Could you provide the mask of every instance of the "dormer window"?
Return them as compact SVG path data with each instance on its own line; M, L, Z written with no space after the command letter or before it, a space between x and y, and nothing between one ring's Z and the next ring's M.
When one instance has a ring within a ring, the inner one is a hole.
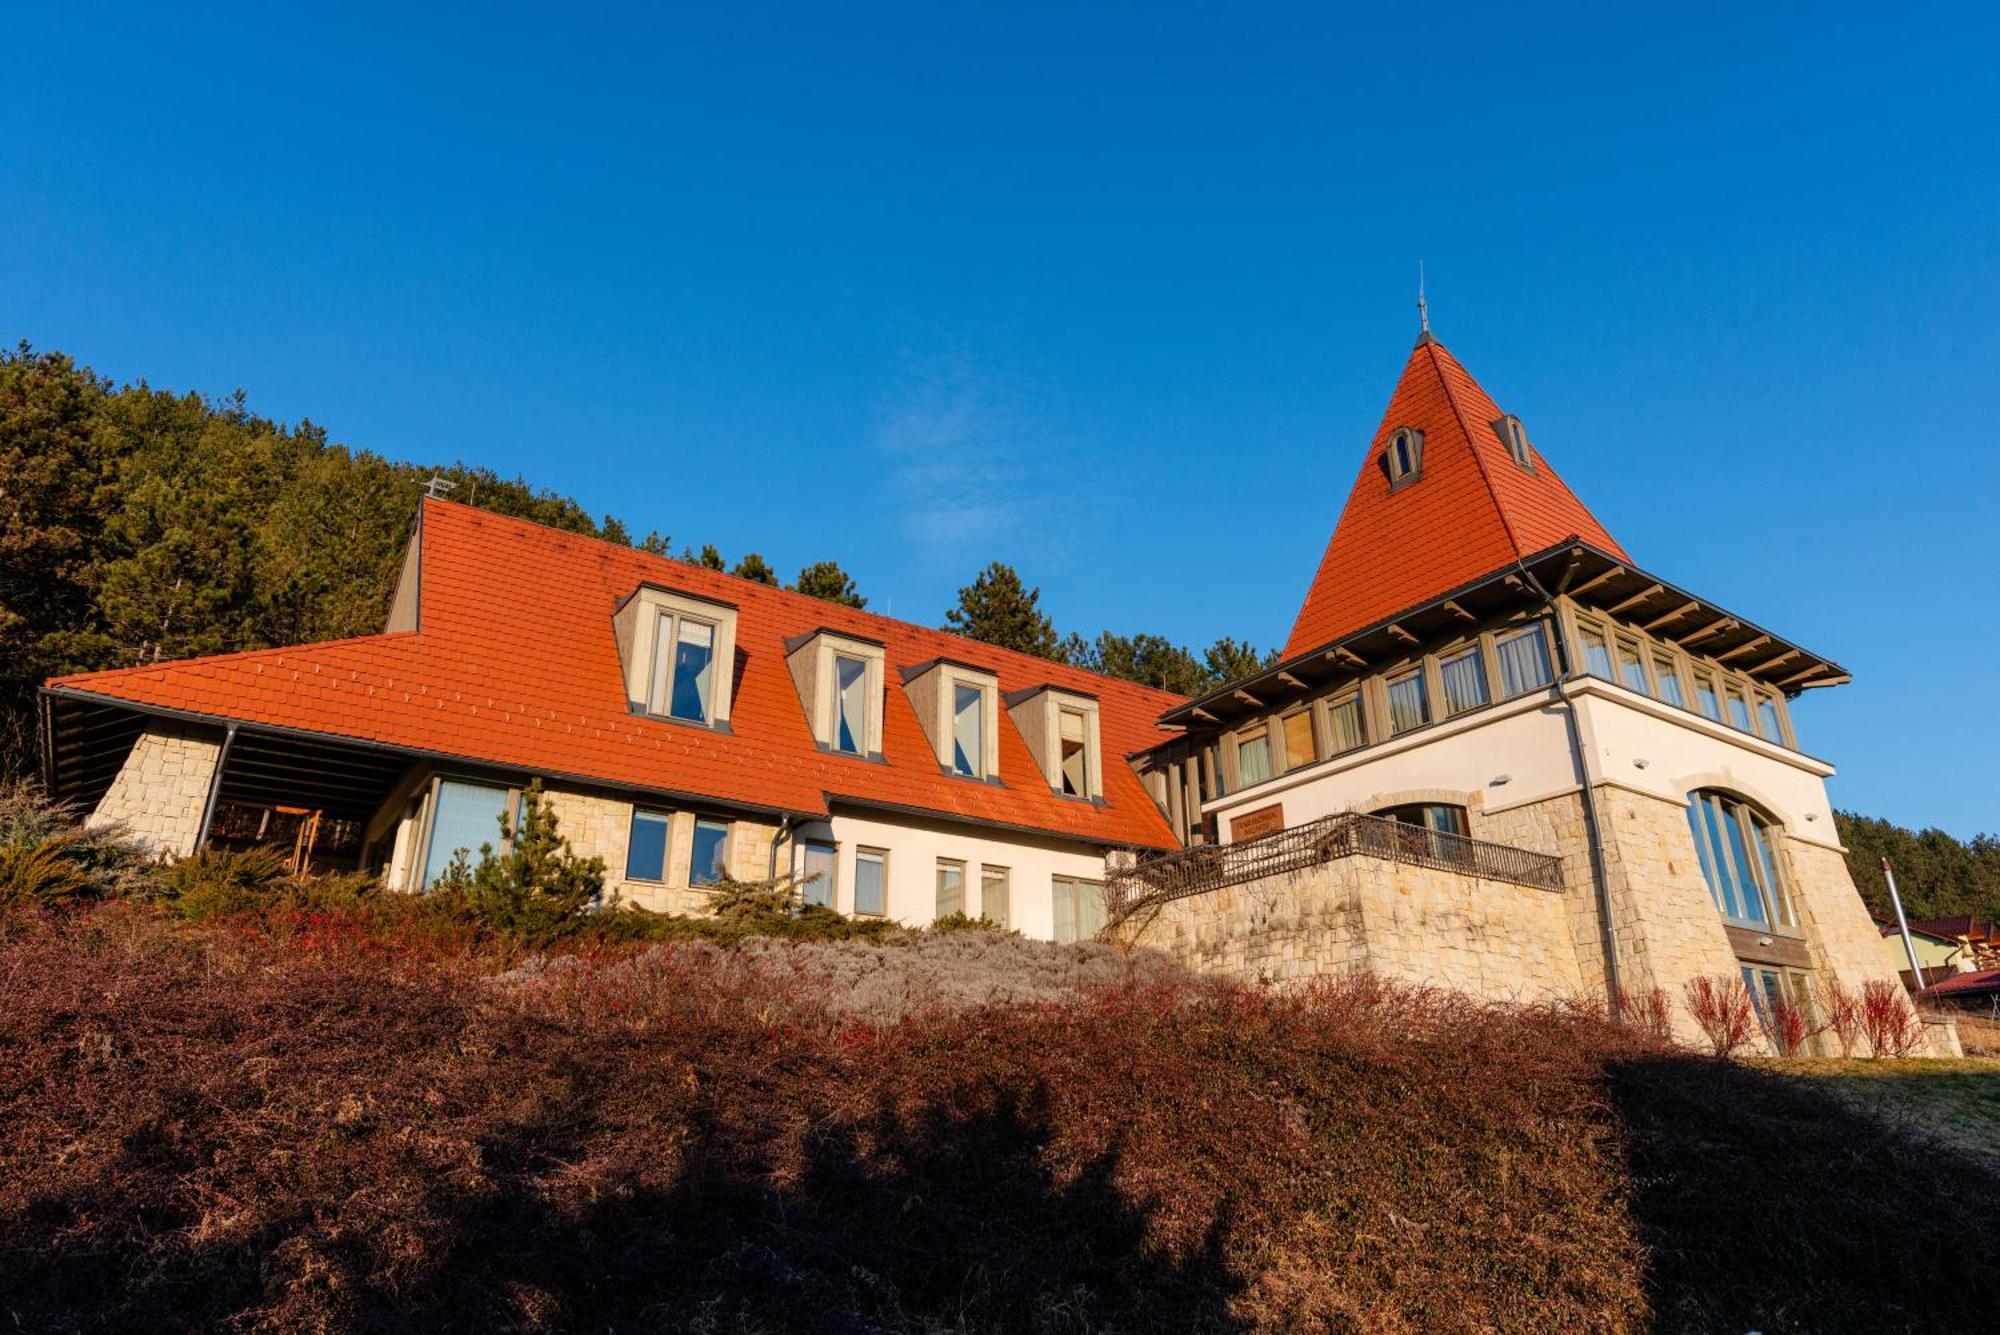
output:
M985 773L984 754L984 712L985 692L977 686L957 682L953 689L952 720L952 768L955 773L967 777L980 777Z
M649 712L706 726L713 721L716 635L715 623L679 613L667 613L658 617L651 689L648 698Z
M822 750L835 754L879 759L882 749L881 705L885 667L883 645L826 627L787 641L787 663L812 726L814 739Z
M998 681L992 673L984 668L941 658L901 670L908 697L931 742L941 770L947 774L989 782L998 782Z
M729 720L736 609L730 605L651 585L643 585L613 615L614 630L626 679L628 703L633 712L705 727L726 728Z
M1094 696L1046 683L1007 695L1006 701L1011 717L1055 794L1089 800L1103 798L1098 702Z
M1385 452L1384 462L1393 489L1413 480L1420 474L1422 462L1423 433L1412 428L1402 427L1395 431Z
M1495 428L1515 463L1524 468L1532 469L1533 463L1524 427L1517 417L1509 414L1504 416L1495 423Z

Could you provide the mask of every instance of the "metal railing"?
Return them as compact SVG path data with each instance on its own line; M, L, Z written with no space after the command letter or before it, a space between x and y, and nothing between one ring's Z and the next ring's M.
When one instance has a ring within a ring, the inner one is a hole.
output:
M1370 856L1549 890L1562 889L1562 858L1357 813L1343 813L1230 844L1194 846L1162 855L1108 874L1105 893L1113 914L1141 899L1159 903L1270 877L1298 872L1347 856Z

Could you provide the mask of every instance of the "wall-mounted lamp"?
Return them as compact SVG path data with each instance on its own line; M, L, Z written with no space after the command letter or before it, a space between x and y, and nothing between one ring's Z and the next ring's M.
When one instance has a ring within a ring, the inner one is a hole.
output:
M1633 761L1634 766L1641 770L1648 768L1649 764L1649 760L1642 758L1638 758Z
M1499 787L1506 784L1511 781L1511 774L1503 774L1495 777L1489 781L1489 786Z

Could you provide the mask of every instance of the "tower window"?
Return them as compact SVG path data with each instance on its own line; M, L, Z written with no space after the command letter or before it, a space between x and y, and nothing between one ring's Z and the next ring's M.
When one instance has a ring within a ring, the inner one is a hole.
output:
M1510 414L1504 416L1495 423L1495 428L1516 464L1524 468L1532 469L1533 463L1524 427L1518 418Z
M1393 489L1415 479L1421 472L1423 433L1414 429L1403 426L1395 431L1385 452L1384 462Z

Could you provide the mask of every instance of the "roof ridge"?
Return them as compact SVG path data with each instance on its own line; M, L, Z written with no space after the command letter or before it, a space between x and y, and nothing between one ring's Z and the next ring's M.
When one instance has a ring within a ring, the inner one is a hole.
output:
M1524 554L1523 547L1506 506L1502 504L1486 461L1474 438L1450 376L1438 361L1438 353L1442 349L1447 357L1451 355L1434 337L1428 345L1430 360L1442 386L1448 403L1477 465L1485 493L1498 515L1509 544L1517 559Z

